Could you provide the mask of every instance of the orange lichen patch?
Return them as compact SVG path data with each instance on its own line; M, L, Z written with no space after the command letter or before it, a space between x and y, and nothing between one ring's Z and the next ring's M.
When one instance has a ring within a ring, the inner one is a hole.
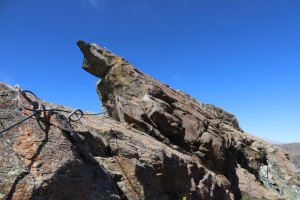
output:
M44 183L43 182L42 187L45 187L49 184L45 183Z
M124 59L122 57L118 56L114 56L114 58L113 56L110 63L110 67L113 66L121 66L125 64Z
M229 181L224 175L220 174L217 175L217 176L227 190L231 190L231 185Z
M33 191L29 189L28 185L25 183L20 183L22 184L18 184L15 189L15 193L13 195L11 199L14 200L21 200L19 199L25 200L30 199L33 192Z
M49 122L55 126L57 127L61 127L61 123L54 117L56 116L51 115L49 119Z

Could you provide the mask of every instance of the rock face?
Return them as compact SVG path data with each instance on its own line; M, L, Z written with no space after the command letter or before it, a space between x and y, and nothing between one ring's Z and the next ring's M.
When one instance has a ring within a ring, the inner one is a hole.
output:
M290 161L288 156L277 148L270 144L243 132L234 116L217 107L197 101L192 97L181 91L175 90L138 70L124 59L94 44L88 44L79 40L78 44L84 55L83 68L93 75L102 78L96 84L97 91L102 104L102 108L107 111L109 117L147 134L176 151L193 158L193 161L212 172L216 175L216 179L222 182L223 193L227 193L229 198L240 198L243 192L259 198L265 197L272 199L284 197L292 199L299 198L299 192L298 171ZM200 191L187 188L196 198ZM197 180L192 185L201 188ZM172 180L173 184L177 185L178 180ZM203 199L214 198L211 196L207 196ZM100 68L104 72L99 74ZM157 174L159 169L154 168ZM173 198L171 193L166 194Z
M120 57L96 45L78 41L78 45L84 54L83 69L100 78L96 85L105 115L101 115L85 112L80 121L68 122L67 116L72 109L42 101L43 108L49 108L63 110L44 111L36 118L31 118L0 135L1 162L0 169L0 199L111 199L134 200L138 199L153 200L210 200L242 199L245 195L260 199L300 199L299 172L291 162L288 155L278 148L260 139L243 132L234 116L219 108L212 105L201 103L182 91L175 90L145 74ZM0 131L33 113L23 108L16 98L18 90L1 82L0 89ZM22 101L34 107L37 102L29 95L21 97Z
M0 199L108 199L120 199L117 188L109 175L90 154L90 152L64 116L57 113L43 112L39 118L31 118L7 131L0 135ZM0 90L1 97L0 106L0 121L1 129L6 128L32 114L32 111L25 110L16 99L17 90L10 86L0 83ZM22 101L28 103L35 102L31 95L21 96ZM22 111L15 110L20 107Z

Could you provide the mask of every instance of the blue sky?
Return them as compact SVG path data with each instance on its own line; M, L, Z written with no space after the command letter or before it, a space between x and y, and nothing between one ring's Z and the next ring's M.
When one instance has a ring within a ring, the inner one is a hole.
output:
M2 0L0 4L1 45L0 52L1 63L0 68L0 81L13 85L18 84L24 89L32 90L39 98L58 104L95 112L101 112L100 103L94 85L98 79L81 69L83 56L76 44L77 39L106 47L114 53L123 57L144 72L176 89L183 90L200 101L216 105L235 115L244 131L256 136L284 142L300 142L300 110L299 106L300 98L299 90L300 86L300 0L167 0L66 0L62 1L12 0L8 1Z

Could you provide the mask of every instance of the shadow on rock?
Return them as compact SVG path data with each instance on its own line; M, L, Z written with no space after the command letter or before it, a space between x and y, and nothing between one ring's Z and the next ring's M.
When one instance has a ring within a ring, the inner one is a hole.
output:
M35 189L32 195L32 200L40 200L45 199L49 200L54 199L58 199L62 200L67 199L77 200L87 199L91 200L96 199L108 199L112 200L116 199L120 199L118 194L114 193L111 189L109 183L107 183L105 179L101 179L93 169L91 166L87 166L82 160L74 160L76 161L71 161L62 167L58 169L52 178L44 182L41 187Z

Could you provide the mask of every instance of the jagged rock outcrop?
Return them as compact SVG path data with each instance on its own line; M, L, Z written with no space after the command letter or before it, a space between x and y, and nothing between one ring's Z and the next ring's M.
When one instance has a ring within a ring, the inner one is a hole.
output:
M183 91L175 90L145 74L120 57L96 45L78 41L78 45L84 54L83 69L100 78L96 85L105 115L85 112L80 121L70 123L66 117L73 109L42 101L43 108L64 110L43 111L37 118L31 118L0 135L1 162L0 169L0 199L74 199L171 200L188 199L210 200L241 199L244 194L260 199L300 199L299 172L291 162L288 155L278 148L260 139L243 132L234 116L217 107L197 101ZM17 89L1 82L0 89L0 131L33 113L23 108L16 99ZM28 94L27 98L23 95L22 100L32 107L36 106L35 100Z
M169 146L173 149L182 153L193 157L203 166L216 174L219 180L221 180L227 193L235 194L235 198L239 198L242 192L261 198L265 196L271 199L284 197L294 199L299 197L299 180L298 172L287 156L279 149L261 140L243 132L234 116L217 107L197 101L184 92L173 89L138 70L124 59L94 44L89 44L81 41L77 43L84 55L84 61L83 68L93 75L102 78L96 84L97 91L102 102L102 108L107 111L108 115L112 118L144 132ZM247 187L243 188L242 181L245 173L252 177L247 183ZM256 189L256 193L249 189L249 184ZM104 69L102 74L98 74L99 68ZM282 167L290 172L282 171ZM264 193L258 191L259 187ZM107 60L102 62L99 60Z

